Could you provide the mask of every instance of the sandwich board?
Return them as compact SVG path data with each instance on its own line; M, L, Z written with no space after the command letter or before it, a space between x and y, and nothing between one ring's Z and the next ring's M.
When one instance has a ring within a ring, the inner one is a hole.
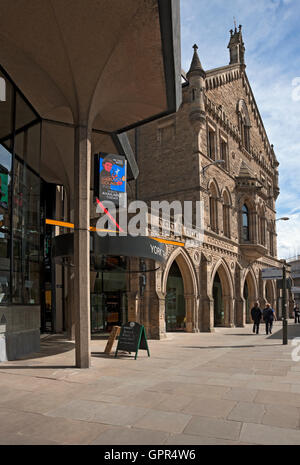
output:
M144 326L138 323L134 322L129 322L121 326L121 330L119 336L117 348L115 353L115 357L117 357L118 351L123 351L131 353L131 352L135 352L135 361L138 354L139 349L143 350L147 350L148 356L150 358L150 353L148 345Z

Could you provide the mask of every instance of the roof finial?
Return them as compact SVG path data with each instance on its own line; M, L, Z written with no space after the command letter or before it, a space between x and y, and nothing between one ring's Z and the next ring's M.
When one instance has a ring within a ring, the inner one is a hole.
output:
M194 44L192 48L194 49L194 52L196 52L198 48L197 44Z
M236 19L237 18L233 17L234 21L234 26L235 34L237 31L237 26Z

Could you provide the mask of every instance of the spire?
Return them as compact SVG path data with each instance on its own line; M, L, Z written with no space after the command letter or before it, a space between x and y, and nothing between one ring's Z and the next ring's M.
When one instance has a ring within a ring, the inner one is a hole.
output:
M236 21L234 19L234 32L231 28L230 33L230 40L228 46L228 47L230 51L230 64L239 64L243 65L245 64L244 60L245 50L244 44L242 36L242 27L240 24L238 30L236 25Z
M205 78L205 72L200 61L197 50L198 50L198 47L195 43L193 47L194 51L194 52L190 68L187 74L187 77L189 77L191 73L196 74L196 73L200 75L204 78Z

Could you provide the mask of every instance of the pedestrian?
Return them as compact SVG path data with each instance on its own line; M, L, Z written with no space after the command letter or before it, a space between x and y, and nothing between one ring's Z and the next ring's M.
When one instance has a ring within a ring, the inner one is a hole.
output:
M259 306L259 302L255 302L254 306L251 310L251 316L254 324L253 325L253 333L259 334L259 326L261 321L262 315L262 311Z
M277 319L276 318L275 310L271 307L270 303L268 303L267 302L266 307L263 311L263 319L265 323L266 327L266 334L268 335L269 333L272 334L272 331L273 321Z
M297 304L294 308L294 313L295 323L300 323L300 311L298 306Z

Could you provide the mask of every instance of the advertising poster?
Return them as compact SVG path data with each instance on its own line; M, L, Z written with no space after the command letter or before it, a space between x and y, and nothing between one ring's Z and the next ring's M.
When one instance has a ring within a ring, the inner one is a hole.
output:
M101 153L99 157L99 197L100 201L108 200L114 202L117 207L126 207L126 158L119 155Z

